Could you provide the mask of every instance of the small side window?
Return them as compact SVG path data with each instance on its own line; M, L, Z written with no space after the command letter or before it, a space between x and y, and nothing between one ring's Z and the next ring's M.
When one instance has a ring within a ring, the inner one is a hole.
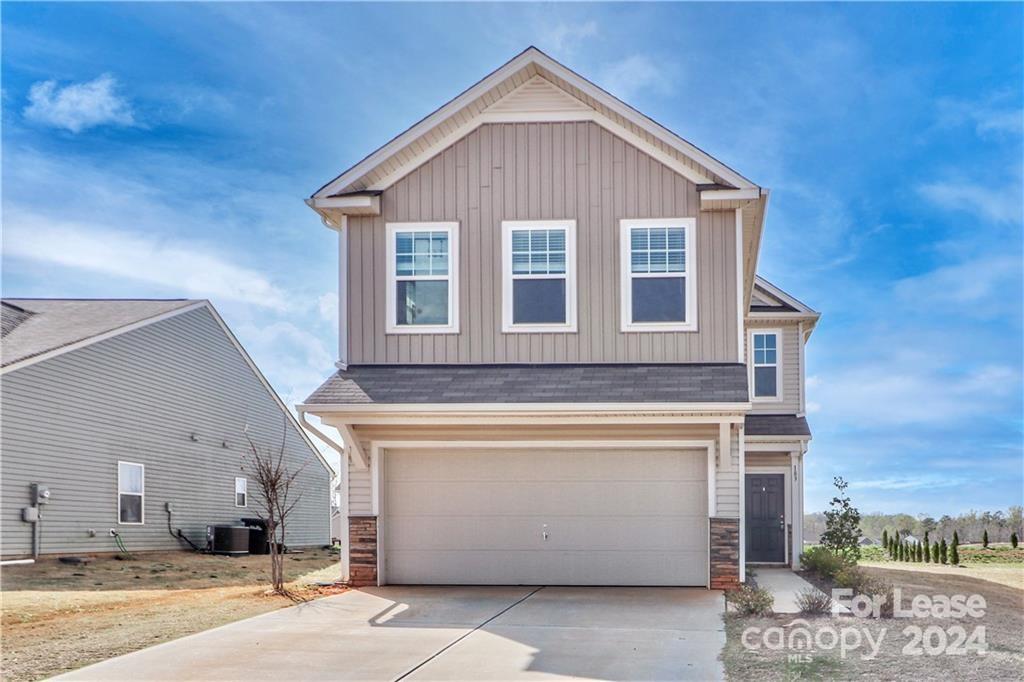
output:
M758 331L751 334L752 370L753 400L777 400L781 398L779 375L780 336L778 332L774 331Z
M247 507L247 479L243 477L235 477L235 507Z
M118 462L118 524L144 524L144 465L130 462Z

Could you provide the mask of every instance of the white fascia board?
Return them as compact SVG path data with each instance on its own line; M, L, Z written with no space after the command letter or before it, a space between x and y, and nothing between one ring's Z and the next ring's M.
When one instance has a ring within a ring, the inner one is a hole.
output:
M692 413L731 413L749 410L751 405L748 401L719 403L622 403L364 403L342 404L299 404L296 409L314 414L338 412L361 413L387 412L452 413L503 413L516 414L526 412L553 414L651 413L655 412Z
M536 49L531 47L378 149L314 193L313 199L325 198L371 171L375 167L447 119L518 71L532 64L539 66L577 88L624 118L707 168L741 189L756 188L755 184L695 146Z
M23 368L105 340L176 316L194 310L211 306L205 299L191 304L104 332L79 341L56 348L12 363L0 369L0 376Z
M754 188L732 189L725 189L705 190L700 192L700 198L702 203L716 201L737 201L756 200L760 198L762 192L762 188L752 187Z
M336 210L344 214L357 215L380 215L380 196L376 194L362 194L340 197L327 197L310 199L307 203L316 210Z
M790 447L808 443L813 438L810 436L784 435L745 435L746 452L766 452L787 451ZM748 459L748 470L750 467L750 463Z

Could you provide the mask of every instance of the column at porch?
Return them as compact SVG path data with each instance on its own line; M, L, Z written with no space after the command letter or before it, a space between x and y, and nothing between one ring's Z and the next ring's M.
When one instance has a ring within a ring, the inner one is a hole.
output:
M719 426L715 459L715 480L713 502L709 499L709 541L710 585L711 589L735 589L741 581L741 528L740 513L742 505L742 487L740 477L740 460L742 432L742 425L722 422Z

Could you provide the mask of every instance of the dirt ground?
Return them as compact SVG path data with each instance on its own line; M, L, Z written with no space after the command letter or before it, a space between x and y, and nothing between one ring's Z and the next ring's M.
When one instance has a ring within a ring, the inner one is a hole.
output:
M112 557L99 557L86 566L62 565L55 559L45 559L34 565L4 567L0 577L0 627L2 631L0 678L7 681L38 680L165 641L294 604L289 598L266 594L269 578L269 556L228 557L179 552L138 554L134 560L120 561ZM337 552L319 549L285 557L285 571L297 599L306 600L340 592L343 588L315 586L315 582L329 582L340 578Z
M915 595L981 594L986 602L985 615L980 618L947 619L933 618L862 619L851 616L805 616L801 614L756 618L731 614L726 617L727 644L722 656L728 680L861 680L955 680L959 681L1020 680L1024 662L1024 591L959 573L953 574L867 568L869 572L891 582L902 590L904 608ZM803 626L799 619L805 619L807 630L814 636L831 628L841 633L843 628L855 628L864 639L864 629L876 640L881 636L881 646L876 656L870 659L868 643L842 657L839 646L828 650L829 637L821 638L826 646L800 651L791 648L767 649L758 633L748 634L748 642L763 644L757 651L744 647L742 639L745 629L781 627L788 644L790 634ZM983 625L987 652L980 656L972 650L958 655L938 645L940 638L952 643L950 631L955 626L963 627L968 635ZM914 646L914 636L904 630L909 627L928 628L932 626L943 631L942 636L936 630L930 641Z

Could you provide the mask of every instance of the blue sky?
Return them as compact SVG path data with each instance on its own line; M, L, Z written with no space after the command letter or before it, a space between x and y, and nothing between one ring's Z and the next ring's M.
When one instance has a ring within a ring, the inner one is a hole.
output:
M1024 5L860 5L776 4L670 5L12 4L3 5L3 294L12 296L210 297L286 401L297 403L331 372L336 353L336 241L301 201L317 187L532 43L772 191L760 273L824 313L807 352L809 411L815 435L808 461L807 510L823 509L831 495L831 476L844 475L861 510L940 514L1021 504L1024 479L1022 452L1022 224L1022 141Z

